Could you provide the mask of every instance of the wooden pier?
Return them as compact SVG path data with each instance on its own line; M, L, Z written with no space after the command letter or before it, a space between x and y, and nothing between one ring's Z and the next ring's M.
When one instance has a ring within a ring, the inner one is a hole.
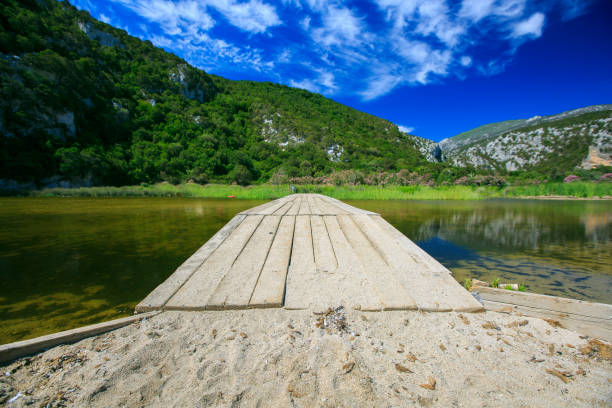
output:
M326 196L314 194L294 194L245 211L237 215L177 269L172 275L145 298L136 308L137 312L157 310L210 310L262 308L308 309L319 311L340 306L368 311L394 310L455 311L471 312L484 310L482 305L452 277L449 271L376 213L356 208Z

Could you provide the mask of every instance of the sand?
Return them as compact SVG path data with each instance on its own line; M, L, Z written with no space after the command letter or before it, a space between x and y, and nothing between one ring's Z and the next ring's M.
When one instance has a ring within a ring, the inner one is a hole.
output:
M612 407L612 364L609 345L582 338L577 333L553 326L543 320L494 312L470 314L447 313L342 311L328 316L315 315L311 312L276 309L212 312L165 312L144 321L70 345L60 346L1 367L0 386L0 405L127 407L152 406L160 407L209 406L234 407L507 407Z

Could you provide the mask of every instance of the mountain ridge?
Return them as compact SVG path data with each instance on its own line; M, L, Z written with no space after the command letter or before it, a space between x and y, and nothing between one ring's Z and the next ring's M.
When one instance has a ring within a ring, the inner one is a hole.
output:
M608 110L612 110L612 104L597 104L561 112L557 114L542 116L536 116L526 119L516 119L485 124L448 138L442 139L439 143L440 147L447 151L451 151L466 144L472 143L486 138L490 138L509 131L521 128L521 127L534 125L557 120L586 113Z

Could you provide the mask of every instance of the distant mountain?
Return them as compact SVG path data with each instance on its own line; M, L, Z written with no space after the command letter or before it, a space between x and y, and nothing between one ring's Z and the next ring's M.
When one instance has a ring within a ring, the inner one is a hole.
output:
M441 148L446 152L451 152L463 146L475 143L484 139L489 139L497 136L509 131L554 121L593 112L607 111L612 110L612 104L606 104L602 105L595 105L568 111L558 114L547 116L537 116L527 119L510 120L506 121L487 124L442 140L439 144Z
M320 95L278 84L227 80L191 66L180 58L95 19L67 3L54 0L3 0L0 4L0 187L12 181L40 185L81 185L195 181L236 182L243 184L268 180L273 176L288 177L324 175L336 170L359 169L368 172L413 168L427 162L416 146L414 139L399 131L393 123L342 105Z
M437 145L429 145L430 152L436 148L440 148L442 160L454 165L462 167L468 166L500 172L521 170L534 171L544 174L562 174L577 167L588 169L600 166L612 166L612 104L585 107L549 116L538 116L523 120L513 120L488 124L443 140Z

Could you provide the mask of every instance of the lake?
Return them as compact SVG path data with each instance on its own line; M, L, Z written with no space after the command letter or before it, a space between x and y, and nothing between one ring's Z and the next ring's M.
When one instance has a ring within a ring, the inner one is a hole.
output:
M168 276L188 257L238 212L262 203L264 201L157 198L0 198L0 344L130 315L135 305ZM452 271L459 282L469 276L490 282L497 276L501 282L526 284L528 291L607 303L612 303L612 201L573 201L501 200L494 201L348 201L352 205L377 212Z

